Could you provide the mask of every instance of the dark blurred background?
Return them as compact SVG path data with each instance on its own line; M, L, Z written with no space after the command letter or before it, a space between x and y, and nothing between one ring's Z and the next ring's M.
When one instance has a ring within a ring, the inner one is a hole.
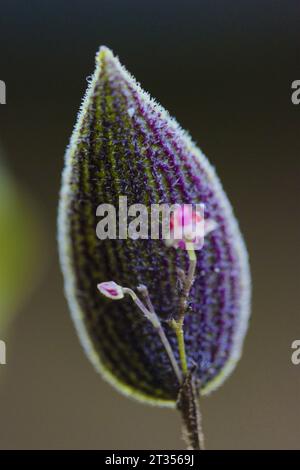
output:
M234 373L219 390L202 400L203 419L208 449L300 448L300 367L291 364L291 342L300 338L299 296L299 194L300 108L291 103L291 82L300 78L299 45L299 1L261 1L164 0L32 1L2 0L0 4L0 78L7 84L7 104L0 106L0 141L9 171L35 202L43 230L43 266L38 283L6 329L0 332L0 338L7 342L7 366L0 366L0 447L4 449L29 448L174 449L183 447L179 429L179 418L175 412L135 403L117 393L98 376L84 355L74 330L63 293L63 284L57 258L56 235L56 213L63 157L86 85L86 78L93 72L95 54L101 43L110 47L144 87L166 107L190 133L216 168L236 212L249 249L253 281L253 310L243 356Z

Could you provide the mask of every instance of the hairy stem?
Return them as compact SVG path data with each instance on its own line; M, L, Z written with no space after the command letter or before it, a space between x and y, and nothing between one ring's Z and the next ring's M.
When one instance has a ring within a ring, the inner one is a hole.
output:
M202 421L199 400L199 383L197 383L197 379L195 373L195 368L192 368L186 375L184 379L178 395L177 403L177 407L181 414L183 425L183 436L189 449L194 450L204 450L204 437L202 429Z

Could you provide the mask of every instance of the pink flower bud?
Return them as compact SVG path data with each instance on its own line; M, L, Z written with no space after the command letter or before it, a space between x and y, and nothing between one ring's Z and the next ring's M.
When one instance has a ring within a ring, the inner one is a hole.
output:
M122 299L124 296L123 288L119 285L117 284L113 281L106 281L108 282L103 282L97 285L97 287L101 294L102 294L106 297L115 300Z

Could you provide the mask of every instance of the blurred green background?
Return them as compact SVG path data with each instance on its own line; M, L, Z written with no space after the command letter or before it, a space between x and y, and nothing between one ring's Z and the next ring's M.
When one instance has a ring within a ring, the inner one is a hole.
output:
M58 194L64 153L89 76L94 70L94 56L101 43L110 47L147 90L165 106L191 134L216 168L234 207L250 252L254 291L252 317L242 359L232 377L216 393L202 400L203 420L208 449L299 448L300 428L300 368L291 364L291 342L300 338L299 296L299 194L300 108L291 103L291 81L300 78L299 51L299 4L295 1L144 1L117 0L79 1L1 1L0 5L0 77L7 85L7 104L0 106L0 139L6 158L6 168L15 182L28 193L37 209L33 223L27 216L29 238L23 235L22 223L17 228L24 255L19 257L20 269L16 268L16 297L19 284L26 285L27 300L17 304L8 328L0 327L0 338L7 342L7 366L0 366L0 447L4 449L33 448L169 449L182 448L177 414L171 411L141 405L123 397L101 380L84 355L74 330L63 293L62 278L58 264L56 241L56 218ZM11 259L0 245L1 273L11 271ZM31 275L37 278L35 290L27 279ZM20 222L25 210L18 207L15 211ZM6 196L1 196L0 206L5 203Z

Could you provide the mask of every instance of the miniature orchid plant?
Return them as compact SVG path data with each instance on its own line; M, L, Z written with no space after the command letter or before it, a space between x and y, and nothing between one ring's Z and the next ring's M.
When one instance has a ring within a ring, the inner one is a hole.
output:
M184 379L188 373L184 337L184 317L187 309L189 293L195 278L195 272L197 263L196 250L201 249L204 242L204 237L217 227L216 222L209 219L205 221L201 214L193 211L191 207L186 205L181 205L172 213L170 221L170 238L165 240L167 246L177 249L182 249L187 251L189 259L189 266L187 274L182 269L178 269L178 278L181 292L177 316L171 319L170 323L176 334L181 365L181 370L179 367L174 353L162 326L159 317L154 309L147 287L143 285L138 286L137 289L144 298L145 303L143 303L133 290L129 288L120 286L113 281L106 281L96 285L101 294L110 299L117 300L124 298L127 293L145 317L152 325L156 330L164 347L176 376L181 387ZM204 440L202 431L200 428L200 422L198 417L196 436L189 436L188 441L188 445L193 440L197 443L195 447L204 450ZM187 421L187 428L185 432L193 434L196 431L191 429L190 422L193 418L188 415L183 418ZM197 409L199 415L200 411L196 402Z
M178 408L181 414L189 448L200 449L204 447L198 398L216 389L232 371L240 357L250 310L250 277L247 251L230 203L212 166L174 119L142 89L108 48L102 47L96 57L96 69L88 88L66 155L59 208L58 231L59 250L67 298L79 337L88 356L102 376L123 394L152 405ZM165 239L104 239L96 238L97 207L103 203L116 207L121 195L126 195L129 205L139 203L148 206L162 202L170 205L179 202L169 221L170 236ZM205 212L189 210L185 205L204 204Z

